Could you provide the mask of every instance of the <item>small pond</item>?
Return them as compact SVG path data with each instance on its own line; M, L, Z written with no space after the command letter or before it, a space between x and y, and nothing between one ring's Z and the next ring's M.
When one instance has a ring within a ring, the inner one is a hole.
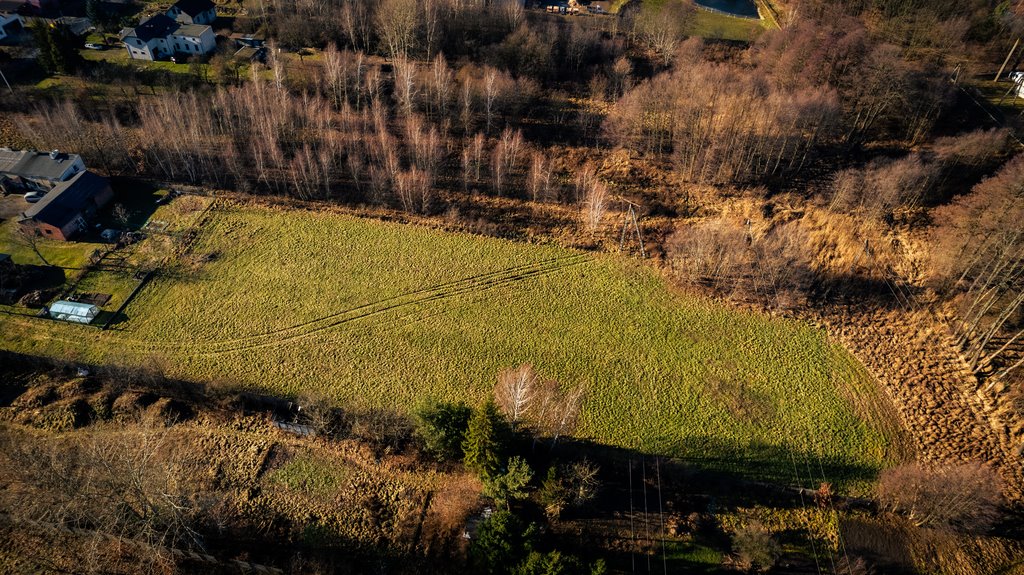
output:
M748 18L759 18L757 6L753 0L695 0L698 5L736 16Z

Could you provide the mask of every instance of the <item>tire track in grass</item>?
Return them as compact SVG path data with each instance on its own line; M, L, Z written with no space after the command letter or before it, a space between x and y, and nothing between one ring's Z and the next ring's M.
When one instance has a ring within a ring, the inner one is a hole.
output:
M384 300L328 316L335 320L325 324L308 327L311 323L322 321L326 318L303 324L309 329L286 335L275 334L275 338L264 342L247 342L240 345L217 349L206 349L193 353L197 355L211 356L276 346L291 343L352 322L413 306L417 307L448 300L463 295L480 293L493 289L507 286L530 279L543 277L591 260L585 256L574 257L570 262L552 266L539 267L510 275L502 276L461 286L453 290L420 290L410 293L425 293L422 297L407 300L408 294ZM355 310L367 310L354 315L342 316ZM397 318L401 319L417 315L415 311ZM405 323L399 323L393 326L398 327Z
M357 320L386 313L393 310L414 305L431 303L470 293L483 291L550 274L592 260L586 253L547 259L466 277L425 287L347 309L286 327L242 337L204 342L190 342L191 345L205 347L201 352L184 352L181 341L152 341L125 339L120 341L121 345L139 353L154 352L167 352L183 354L214 355L282 344Z
M457 289L488 282L498 277L507 277L522 273L527 273L539 269L548 269L558 264L562 266L575 264L582 259L590 259L582 254L577 255L557 257L467 277L422 288L361 305L287 327L236 338L219 340L210 343L217 344L231 344L248 342L256 338L261 338L285 335L289 332L303 329L322 322L326 322L338 317L418 295L442 292L448 288Z

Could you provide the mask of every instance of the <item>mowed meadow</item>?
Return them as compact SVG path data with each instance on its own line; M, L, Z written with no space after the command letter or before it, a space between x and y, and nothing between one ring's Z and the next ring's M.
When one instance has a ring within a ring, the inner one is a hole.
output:
M24 317L1 317L4 349L90 361L161 365L171 375L191 380L228 382L257 391L294 396L309 389L349 405L410 408L425 398L479 402L490 392L501 369L529 362L544 376L587 389L577 437L613 446L687 458L757 474L785 473L794 457L821 457L835 473L864 476L898 457L902 440L887 403L860 364L820 330L799 322L731 309L705 299L673 292L657 273L636 260L331 214L226 204L213 210L192 250L204 263L195 269L160 275L126 308L125 319L109 331Z

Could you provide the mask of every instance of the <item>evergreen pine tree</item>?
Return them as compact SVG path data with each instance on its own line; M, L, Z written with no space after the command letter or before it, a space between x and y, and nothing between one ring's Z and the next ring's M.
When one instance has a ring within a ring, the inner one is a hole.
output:
M93 22L93 24L98 26L103 23L104 17L104 12L100 0L87 0L85 5L86 13L86 17Z
M31 27L39 52L38 60L41 66L50 73L73 74L77 69L83 60L78 50L82 42L65 26L38 22Z
M501 469L500 453L500 440L501 416L493 399L489 399L486 403L475 411L470 419L463 446L465 466L485 478L495 476Z

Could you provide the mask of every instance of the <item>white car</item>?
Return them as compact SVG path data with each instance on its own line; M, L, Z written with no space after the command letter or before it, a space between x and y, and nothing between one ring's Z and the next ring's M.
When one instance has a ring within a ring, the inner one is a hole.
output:
M94 50L104 50L105 46L101 44L95 43L87 43L83 46L87 49Z
M42 192L32 191L34 192L29 192L25 194L24 199L29 203L35 203L42 199L46 195Z

